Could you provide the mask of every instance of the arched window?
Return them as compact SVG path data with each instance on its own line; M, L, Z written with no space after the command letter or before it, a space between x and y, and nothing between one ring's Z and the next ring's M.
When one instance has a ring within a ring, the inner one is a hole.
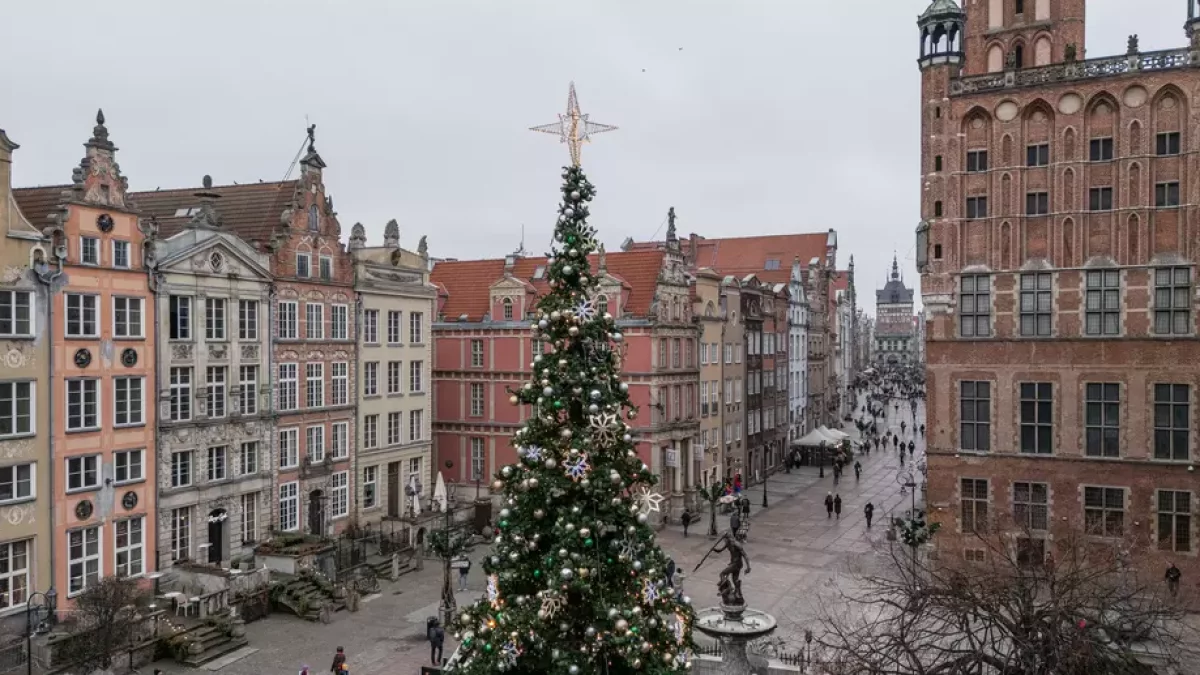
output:
M602 294L597 296L595 303L595 311L598 317L603 317L608 311L608 300L606 295Z
M514 319L513 308L513 302L511 298L504 298L502 301L502 305L503 319L506 321L511 321Z
M318 208L315 204L309 207L308 216L308 229L311 231L318 231L319 227L319 219Z
M1013 64L1016 70L1024 67L1024 49L1022 44L1018 44L1014 47L1013 54Z

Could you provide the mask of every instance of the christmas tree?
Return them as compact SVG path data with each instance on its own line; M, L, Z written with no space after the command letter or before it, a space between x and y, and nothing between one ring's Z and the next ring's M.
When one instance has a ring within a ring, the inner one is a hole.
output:
M596 250L595 230L586 223L594 188L577 164L566 169L554 242L547 264L548 293L541 299L532 331L551 350L534 356L532 379L512 394L511 404L532 406L532 414L514 438L518 462L501 468L492 486L503 494L495 544L482 563L488 580L485 597L461 613L457 628L461 643L454 672L488 674L499 672L544 675L617 675L627 673L679 673L690 669L692 607L667 583L668 557L657 545L648 518L663 498L653 490L657 478L638 456L627 423L638 414L619 375L622 336L612 315L596 311L597 282L587 257Z

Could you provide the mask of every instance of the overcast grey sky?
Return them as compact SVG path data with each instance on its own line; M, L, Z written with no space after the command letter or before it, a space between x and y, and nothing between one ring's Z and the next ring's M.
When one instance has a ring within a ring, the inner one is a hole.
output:
M838 229L841 265L854 254L860 301L872 308L875 288L883 284L896 248L911 286L917 282L911 246L918 217L918 42L915 20L928 0L278 0L113 0L102 4L81 0L6 2L0 36L0 124L21 147L15 159L14 182L19 186L68 182L91 130L95 108L103 106L123 170L136 190L197 185L206 172L219 184L282 179L303 138L307 115L317 126L318 149L329 165L325 176L344 230L361 220L376 243L388 218L398 219L406 247L427 233L433 255L464 258L497 257L515 249L524 223L527 249L541 254L549 241L565 146L526 127L555 121L574 79L584 113L619 128L584 149L584 166L599 189L592 219L611 251L628 235L643 241L656 235L670 205L677 209L680 232L724 236ZM1185 0L1090 0L1088 10L1088 57L1124 52L1127 33L1140 32L1143 51L1184 46Z

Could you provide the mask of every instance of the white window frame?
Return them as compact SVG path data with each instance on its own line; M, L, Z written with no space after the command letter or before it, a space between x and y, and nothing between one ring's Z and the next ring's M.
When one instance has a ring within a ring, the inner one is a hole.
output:
M145 418L146 390L144 377L113 377L114 416L113 421L115 427L129 427L145 425ZM121 384L125 384L125 391L124 400L122 400ZM136 389L137 405L133 407L133 395ZM120 421L123 414L126 418L124 422Z
M330 443L329 447L330 457L334 460L341 460L349 458L349 421L341 421L339 422L333 422L330 426Z
M206 366L206 416L210 419L225 418L229 413L228 398L228 368L224 366Z
M36 309L36 300L32 291L14 290L0 290L0 337L33 337L37 334ZM19 316L23 300L24 317ZM26 323L26 331L19 330L22 323Z
M146 469L145 462L145 449L140 449L119 451L113 452L113 461L114 465L113 480L115 485L122 485L136 483L144 481ZM126 473L124 478L119 477L122 470ZM136 475L130 470L136 467Z
M258 522L258 493L241 494L240 500L241 510L241 527L242 525L241 537L243 544L257 541L259 525Z
M331 517L334 519L340 519L348 516L350 511L349 486L349 471L334 472L330 477L331 507Z
M68 579L68 597L75 597L82 593L90 586L99 583L103 576L103 525L94 525L92 526L72 529L67 531ZM80 538L80 545L82 549L82 556L78 558L72 556L72 540L77 534ZM95 571L89 571L88 567L93 562L95 566ZM89 552L89 543L94 545L96 550ZM76 565L80 566L79 575L74 574Z
M387 344L392 345L403 344L402 339L403 338L402 331L403 326L402 319L403 311L395 310L389 310L387 314Z
M345 340L349 339L349 306L345 304L330 304L330 340Z
M379 506L378 495L378 465L363 467L362 486L363 502L363 509L368 510Z
M192 538L193 530L192 506L171 509L168 533L171 559L174 561L187 560L191 559Z
M298 252L296 254L296 277L305 279L312 278L312 271L311 267L312 263L312 256L310 252ZM305 264L301 266L301 260L303 260ZM304 273L302 274L302 269Z
M101 261L100 246L100 240L98 237L84 236L80 236L80 241L79 264L87 266L99 266ZM91 247L91 252L94 256L94 260L87 260L86 254L90 243Z
M34 547L34 538L0 542L0 560L4 561L3 572L0 572L0 613L25 606L31 593ZM23 562L18 568L18 560ZM22 551L18 552L20 546Z
M277 438L279 462L279 469L283 470L296 469L299 465L299 445L298 443L299 427L290 427L277 430Z
M299 485L298 480L279 484L278 492L279 526L280 531L289 532L299 531Z
M306 369L305 386L305 402L308 409L325 407L326 403L325 393L324 362L307 362L305 365Z
M36 381L24 380L0 381L0 417L6 420L9 424L11 429L10 433L0 433L0 438L16 438L36 435L37 426L36 415L37 392ZM20 415L20 402L22 398L19 394L20 385L27 385L26 395L28 411L28 415L24 416ZM21 430L21 424L23 420L28 428ZM5 397L6 389L9 395Z
M169 415L171 421L189 421L192 417L192 367L171 367L169 373L170 402ZM185 376L186 374L186 382L183 381Z
M0 497L0 504L12 504L35 500L37 496L37 486L36 463L30 462L10 466L0 467L0 472L9 472L9 477L5 479L0 478L0 483L8 486L8 490L13 496L7 499ZM20 469L26 469L27 476L22 478L20 474ZM23 484L26 489L25 493L21 493L20 489Z
M410 382L409 393L424 393L423 384L424 380L423 375L423 361L417 360L409 361L410 371Z
M111 245L112 267L116 269L132 269L132 248L131 244L128 240L116 239L111 239ZM125 253L125 265L118 264L118 248L123 248Z
M325 317L324 310L324 305L320 303L305 303L305 339L310 340L324 340L325 331L324 326ZM316 321L312 321L315 317Z
M472 382L469 387L469 416L474 417L480 417L484 416L486 409L486 391L483 383L476 383ZM478 396L475 395L478 391Z
M481 437L472 437L470 440L470 451L471 471L470 480L480 480L485 476L486 462L486 458L485 454L486 446L485 439Z
M403 443L403 413L398 411L392 411L388 413L387 422L387 430L386 445L391 446Z
M306 438L305 454L308 464L314 464L319 463L324 461L326 453L325 444L325 427L323 424L307 426L305 430Z
M117 576L127 578L137 578L145 575L146 563L145 536L146 532L144 515L115 520L113 530L114 564L113 571ZM125 535L126 541L124 546L120 545L123 525L126 531ZM122 555L126 556L123 564L121 560Z
M66 406L67 416L66 425L67 431L83 431L96 430L100 428L101 393L99 384L100 378L68 378L66 382ZM81 416L72 424L71 405L71 399L74 392L80 397L80 404ZM92 410L90 416L87 411L88 405L86 401L89 387L94 395L94 400L91 404ZM78 392L71 391L77 385L81 386ZM93 424L87 424L89 417Z
M237 411L242 415L256 415L258 411L258 383L257 378L259 369L258 365L240 365L239 370L239 399Z
M363 396L374 396L378 395L378 381L379 361L372 361L364 363L364 379Z
M334 262L332 256L331 255L318 255L318 276L321 280L330 281L333 279L334 273ZM328 273L326 273L326 264L328 267Z
M145 337L145 311L146 305L144 298L135 296L112 296L112 315L113 335L114 339L140 339ZM138 320L134 322L130 320L131 313L136 305ZM119 318L123 312L126 321L121 322ZM124 309L118 306L124 303Z
M276 402L277 410L282 412L298 410L299 404L298 389L299 385L298 376L298 362L278 363L278 372Z
M363 342L367 344L379 344L378 333L379 309L364 309Z
M330 364L330 406L347 405L349 402L349 362L334 362Z
M195 481L195 454L193 450L173 451L170 457L170 488L183 488L192 486Z
M205 339L211 341L224 341L228 339L228 302L226 298L208 297L205 300Z
M277 304L278 315L276 325L278 339L285 340L294 340L299 339L299 334L298 301L279 301Z
M238 457L238 475L243 476L255 475L259 472L261 464L259 441L255 440L241 442Z
M397 360L387 362L387 394L391 395L403 393L402 384L402 361Z
M168 300L167 315L169 340L192 340L191 330L192 326L192 308L193 296L183 295L169 295ZM172 319L171 308L173 302L175 306L174 320ZM171 337L171 332L175 332L175 336Z
M256 341L259 339L259 308L260 304L258 300L238 299L238 306L239 328L239 340Z
M424 333L423 326L423 312L409 312L410 326L410 338L409 343L414 345L423 344L423 337Z
M423 440L423 409L418 408L409 411L409 442L417 442Z
M94 294L78 293L64 293L64 335L68 338L92 338L99 337L99 296ZM78 331L71 331L71 311L70 306L73 299L77 299L79 304ZM87 315L89 303L91 307L91 317L90 322ZM86 331L90 324L91 332Z
M364 449L374 449L378 448L378 438L379 414L364 415L364 429L363 433L364 445Z
M208 483L220 482L227 480L231 477L230 464L230 450L228 445L208 446L206 453L206 477Z

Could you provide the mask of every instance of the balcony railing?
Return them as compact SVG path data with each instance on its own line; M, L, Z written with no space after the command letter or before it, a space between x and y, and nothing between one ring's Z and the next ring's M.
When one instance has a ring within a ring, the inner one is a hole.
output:
M1194 65L1190 51L1186 49L1174 49L1051 64L1047 66L1006 71L952 79L950 91L952 95L970 94L1016 88L1108 77L1134 72L1159 71L1184 68Z

